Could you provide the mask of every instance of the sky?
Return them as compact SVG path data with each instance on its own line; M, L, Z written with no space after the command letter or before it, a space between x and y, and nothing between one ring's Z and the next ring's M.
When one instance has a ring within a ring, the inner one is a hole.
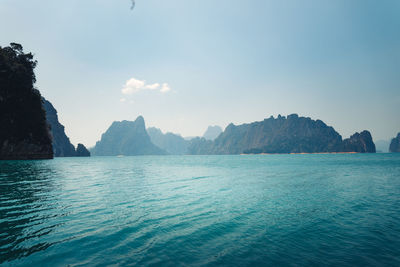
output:
M239 124L262 120L271 116L296 114L321 120L334 127L345 139L357 131L370 130L374 140L393 138L400 130L400 0L281 0L277 1L259 0L238 1L232 0L137 0L134 10L130 0L0 0L0 47L13 42L21 43L26 52L32 52L38 61L36 86L44 97L53 103L72 143L82 143L91 148L114 120L133 120L141 114L148 125L185 136L201 136L209 125L219 125L224 128L230 123Z

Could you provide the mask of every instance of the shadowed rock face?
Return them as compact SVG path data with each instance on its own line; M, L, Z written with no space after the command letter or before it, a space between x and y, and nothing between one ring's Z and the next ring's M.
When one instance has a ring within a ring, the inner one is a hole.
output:
M65 133L65 129L63 125L58 121L58 117L57 112L53 105L50 102L43 98L43 105L45 109L47 122L49 123L52 137L54 156L57 157L71 157L76 155L75 147L71 143L69 139Z
M319 120L314 120L293 114L287 117L287 118L279 115L276 119L272 117L263 121L236 126L231 124L213 142L198 138L192 140L188 150L190 154L230 154L253 153L312 153L335 152L375 152L375 147L368 131L365 131L360 134L356 134L343 142L341 136L331 127Z
M356 133L349 138L344 140L343 143L343 147L341 152L348 152L369 153L374 153L376 152L376 148L371 135L369 131L364 131L360 133Z
M393 138L390 144L389 151L393 153L400 153L400 132L399 134L398 132L397 137Z
M136 155L163 155L167 153L152 143L145 127L145 123L143 117L139 116L134 122L130 121L113 122L106 132L102 136L100 141L98 141L92 151L92 154L97 156Z
M88 149L82 144L78 144L77 147L76 152L76 156L79 157L90 157L91 154L90 153Z
M12 43L9 47L0 48L0 149L0 159L49 159L53 158L53 152L51 139L42 103L40 92L34 88L35 78L34 69L36 64L31 53L27 54L24 53L21 45Z

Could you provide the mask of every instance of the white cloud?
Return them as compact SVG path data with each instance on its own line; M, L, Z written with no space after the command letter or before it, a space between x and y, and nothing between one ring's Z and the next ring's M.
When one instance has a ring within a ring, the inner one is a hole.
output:
M120 101L121 102L126 102L126 99L125 98L121 98Z
M145 88L151 90L155 90L159 88L160 86L160 84L158 83L153 83L155 84L146 85Z
M148 84L147 85L145 80L140 80L133 78L132 78L127 81L126 82L122 90L121 89L122 94L127 95L131 95L144 90L158 90L162 93L165 93L171 90L171 89L167 83L163 83L162 86L158 83Z
M135 93L143 89L145 85L145 81L138 80L134 78L130 78L125 84L124 88L122 89L122 93L126 95L134 94Z
M167 83L163 83L162 87L160 91L161 93L165 93L171 90L171 89Z

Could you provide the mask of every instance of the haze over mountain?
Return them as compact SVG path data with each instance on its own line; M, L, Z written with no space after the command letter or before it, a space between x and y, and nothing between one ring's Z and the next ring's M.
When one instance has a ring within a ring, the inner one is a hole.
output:
M331 127L327 126L323 121L300 117L296 114L291 114L287 118L279 115L276 119L272 117L263 121L244 124L237 126L230 124L220 136L212 142L202 138L194 139L189 147L189 153L194 154L230 154L253 153L310 153L333 152L375 152L375 146L369 131L364 131L360 134L356 133L351 138L343 140L341 136Z
M208 140L213 140L217 138L222 132L222 128L219 126L209 126L206 131L203 135L203 139L204 138Z
M148 133L151 139L151 140L155 145L164 150L169 154L176 155L182 155L187 154L187 149L189 145L189 141L185 140L182 136L172 133L166 133L164 134L160 129L153 127L151 127L147 129L147 133Z
M144 118L140 116L134 121L115 121L101 137L101 140L97 142L95 146L92 150L92 155L99 156L112 156L123 155L127 156L136 155L165 155L167 152L153 144L146 130Z
M389 152L390 140L378 140L373 142L375 143L377 152L385 153Z

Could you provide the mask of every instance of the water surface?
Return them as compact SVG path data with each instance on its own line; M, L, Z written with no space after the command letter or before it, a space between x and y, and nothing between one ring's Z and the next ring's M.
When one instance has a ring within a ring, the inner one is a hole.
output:
M400 266L400 154L340 154L336 155L254 155L232 156L167 156L64 158L46 161L0 161L0 264L7 265L51 266L158 265L172 266L199 265L230 265L243 266L266 265L321 265Z

